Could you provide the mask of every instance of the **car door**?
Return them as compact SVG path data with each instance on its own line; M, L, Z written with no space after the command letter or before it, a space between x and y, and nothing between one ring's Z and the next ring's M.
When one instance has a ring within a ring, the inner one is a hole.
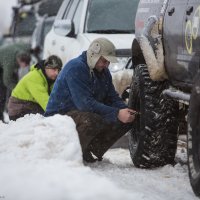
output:
M163 34L164 40L165 60L165 64L168 75L171 80L173 80L174 84L178 84L175 82L181 82L185 79L187 79L187 69L185 69L184 52L184 47L183 49L184 43L184 23L185 13L187 6L187 4L188 0L170 0L164 17L164 36Z
M188 0L188 1L185 14L184 27L184 47L185 59L187 63L188 61L188 81L192 84L195 77L199 69L200 65L199 60L200 62L200 4L199 0Z

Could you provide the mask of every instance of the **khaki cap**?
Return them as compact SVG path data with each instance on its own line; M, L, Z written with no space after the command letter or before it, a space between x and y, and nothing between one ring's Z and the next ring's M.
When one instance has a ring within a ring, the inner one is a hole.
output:
M112 63L116 63L118 62L116 56L116 50L114 44L112 42L105 38L97 38L91 43L87 51L87 60L88 64L91 69L94 69L95 66L100 57L102 56L108 61Z

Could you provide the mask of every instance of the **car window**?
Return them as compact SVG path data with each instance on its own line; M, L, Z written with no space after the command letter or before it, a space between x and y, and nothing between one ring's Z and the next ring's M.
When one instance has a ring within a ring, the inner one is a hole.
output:
M64 0L66 1L63 1L62 5L61 5L57 14L56 19L63 19L66 14L66 12L67 14L71 5L71 2L73 1L68 0Z
M45 37L50 30L51 30L53 22L54 22L53 18L52 20L45 21L43 27L44 25L43 30L41 41L41 42L43 46L44 42Z
M15 22L14 33L15 37L26 36L31 36L35 28L36 24L36 18L34 12L21 12L17 17L16 21Z
M38 13L39 15L43 16L47 14L49 16L55 16L57 13L63 1L64 0L45 0L47 1L42 1L40 5L39 4Z
M83 5L83 1L81 0L78 5L78 6L74 15L73 21L75 26L75 34L77 34L79 30L78 30L80 25L81 17L82 11L81 13Z
M85 32L104 33L130 33L134 32L134 26L135 16L139 0L90 0L87 12L86 24L85 28Z
M70 2L70 6L68 6L68 10L65 12L64 19L71 19L72 20L76 9L79 2L79 0L71 0Z

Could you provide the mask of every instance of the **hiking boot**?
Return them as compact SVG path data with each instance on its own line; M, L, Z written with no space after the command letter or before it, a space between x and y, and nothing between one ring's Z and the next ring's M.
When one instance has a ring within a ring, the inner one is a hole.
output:
M93 163L97 161L99 159L95 159L92 155L90 151L85 151L83 154L83 160L89 163Z

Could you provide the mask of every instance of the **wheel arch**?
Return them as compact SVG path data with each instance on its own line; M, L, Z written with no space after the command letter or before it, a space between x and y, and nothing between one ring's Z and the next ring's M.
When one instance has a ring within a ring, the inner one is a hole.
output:
M132 60L133 66L134 68L140 64L146 64L143 53L142 52L141 48L137 39L135 38L132 43L132 49L131 47L132 51Z

